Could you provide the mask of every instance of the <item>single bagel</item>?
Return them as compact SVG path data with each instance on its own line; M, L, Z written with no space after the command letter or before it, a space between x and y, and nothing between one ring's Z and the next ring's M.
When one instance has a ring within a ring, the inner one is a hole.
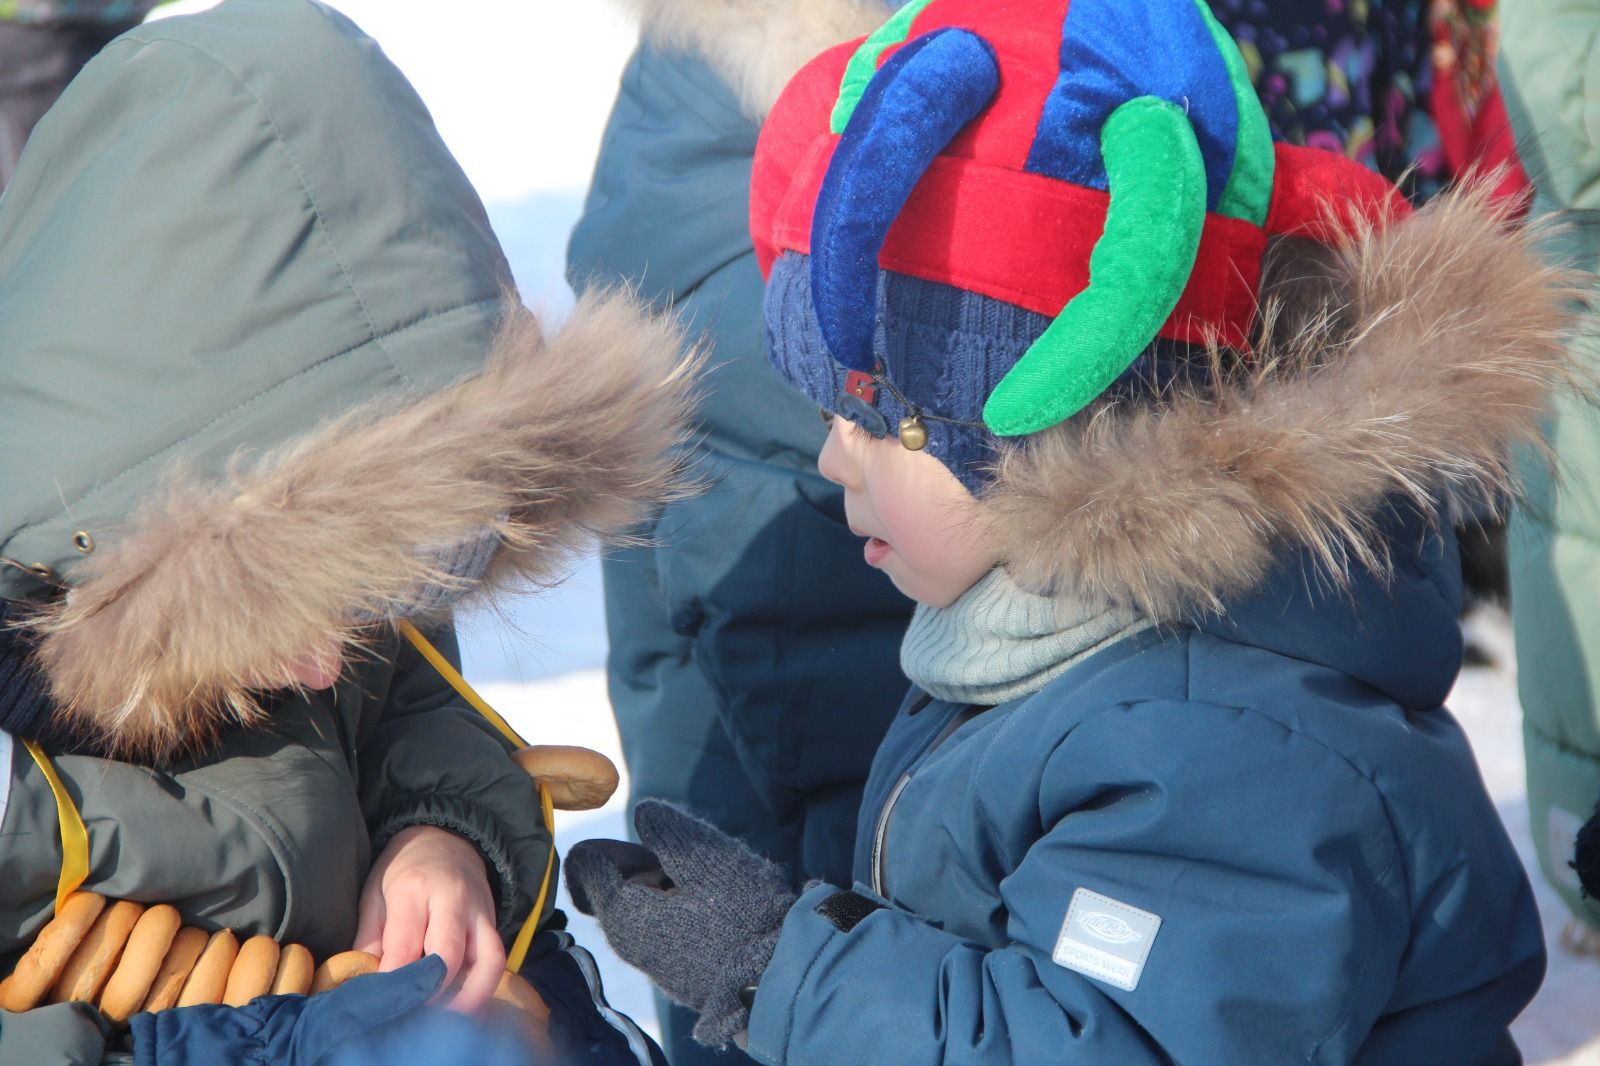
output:
M550 790L553 805L556 809L575 811L599 808L609 800L619 785L619 773L612 761L601 753L581 747L557 745L537 745L524 748L514 754L514 759L521 768Z
M221 929L211 936L184 984L176 1005L182 1007L203 1004L219 1004L227 987L228 977L239 951L239 943L231 930Z
M552 1011L537 991L521 976L508 970L502 974L493 997L496 1000L516 1007L543 1022L548 1022Z
M377 957L363 951L351 950L334 956L325 961L315 972L310 993L315 995L332 989L355 977L376 972L380 961Z
M112 1023L122 1023L139 1010L146 998L181 927L181 917L176 909L169 905L156 905L145 910L130 934L120 960L101 994L99 1009Z
M272 995L297 994L306 996L311 990L315 967L314 960L309 950L302 945L292 944L283 947L270 991Z
M63 904L59 913L43 927L33 944L18 962L12 974L0 982L0 1009L15 1012L27 1011L38 1005L57 981L72 955L94 924L107 904L104 897L94 893L79 891L71 894Z
M271 936L256 935L242 945L230 970L223 997L223 1004L234 1007L240 1007L269 992L278 968L280 947Z
M502 975L493 997L491 1017L500 1017L507 1026L517 1030L538 1054L539 1062L553 1057L553 1046L549 1032L551 1012L543 998L523 977L507 970Z
M95 1003L115 969L129 938L145 909L141 904L126 900L113 901L103 910L68 961L50 995L52 1003L77 1002Z
M211 938L205 930L188 926L180 930L175 937L141 1007L141 1012L158 1012L175 1006L187 981Z

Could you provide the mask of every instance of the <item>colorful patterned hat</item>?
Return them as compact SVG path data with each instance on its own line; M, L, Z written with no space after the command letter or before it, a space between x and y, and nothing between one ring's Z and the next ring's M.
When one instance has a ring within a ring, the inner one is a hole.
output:
M926 420L994 441L1039 432L1082 411L1164 339L1178 346L1215 342L1244 353L1257 315L1262 254L1274 234L1336 242L1359 220L1378 221L1406 210L1394 187L1367 169L1334 153L1275 144L1235 44L1200 0L911 0L871 36L820 55L793 79L764 126L752 180L752 227L758 258L769 283L769 323L793 319L794 308L773 310L774 295L804 293L821 343L798 345L792 330L774 329L774 361L785 375L830 410L837 405L812 360L829 359L827 379L858 400L854 414L884 398L907 415L901 442L916 448L928 439ZM953 393L949 374L898 374L884 361L885 285L898 275L952 288L1025 312L1041 324L1025 345L984 345L986 367L959 370L982 395L962 414L938 409ZM911 377L945 382L919 396ZM939 456L955 469L957 448ZM788 276L771 277L781 256Z

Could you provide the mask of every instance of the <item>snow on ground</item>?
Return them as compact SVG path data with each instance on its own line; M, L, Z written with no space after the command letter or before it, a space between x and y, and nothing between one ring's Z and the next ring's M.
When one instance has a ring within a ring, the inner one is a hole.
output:
M612 3L509 3L504 0L453 0L447 7L428 0L332 0L381 43L428 103L443 136L484 198L528 304L559 318L571 304L562 276L565 238L577 216L621 68L633 44L634 28ZM524 734L540 742L584 744L622 761L601 671L605 646L598 566L590 559L561 587L517 603L505 615L464 619L463 648L466 673ZM1542 991L1515 1028L1530 1066L1600 1066L1600 960L1574 958L1557 943L1566 918L1563 905L1537 874L1528 825L1518 705L1509 625L1502 614L1490 613L1473 620L1479 640L1499 653L1496 666L1466 670L1451 703L1470 734L1492 795L1535 884L1550 950L1551 968ZM593 924L575 916L577 937L598 956L612 1003L651 1028L655 1013L647 981L609 953ZM560 815L556 835L561 850L586 837L624 835L621 795L601 811ZM169 14L210 6L211 0L181 0ZM563 908L574 914L563 890Z
M1449 704L1468 732L1490 793L1532 880L1544 924L1550 965L1542 990L1513 1029L1528 1063L1552 1066L1600 1066L1600 960L1577 957L1559 945L1560 937L1569 917L1565 906L1539 873L1528 818L1519 701L1509 620L1498 609L1475 613L1468 626L1468 633L1493 654L1495 666L1464 671Z

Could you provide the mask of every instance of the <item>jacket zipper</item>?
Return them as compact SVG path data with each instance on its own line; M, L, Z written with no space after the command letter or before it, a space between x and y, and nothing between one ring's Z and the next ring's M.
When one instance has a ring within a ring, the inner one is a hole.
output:
M988 708L969 705L958 710L912 760L910 767L900 777L884 803L876 822L871 859L871 887L879 897L887 899L886 884L886 845L889 828L895 806L920 764L962 726Z
M876 825L872 853L872 887L875 893L882 898L887 898L884 887L885 879L885 847L890 816L898 799L912 778L911 772L907 771L901 775L888 797L881 811Z

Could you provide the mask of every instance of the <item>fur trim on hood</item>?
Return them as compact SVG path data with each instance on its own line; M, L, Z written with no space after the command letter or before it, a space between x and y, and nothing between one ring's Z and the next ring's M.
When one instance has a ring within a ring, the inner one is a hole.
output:
M1358 230L1324 255L1317 277L1301 272L1306 261L1264 284L1263 335L1253 355L1228 368L1218 353L1207 385L1182 388L1151 404L1104 404L1034 437L1002 458L996 483L984 498L1003 561L1023 584L1079 598L1132 605L1159 623L1215 612L1259 583L1286 547L1307 546L1338 576L1357 564L1385 572L1387 547L1374 535L1373 518L1388 497L1408 498L1429 514L1447 515L1454 500L1493 501L1512 486L1511 449L1540 442L1540 423L1551 390L1580 380L1566 346L1580 279L1539 260L1536 232L1514 226L1483 184L1440 197L1408 220Z
M871 33L888 19L894 6L885 0L625 0L640 19L644 37L659 47L690 51L706 60L734 89L746 114L757 121L764 119L789 79L806 63L827 48Z
M284 664L336 633L347 651L358 651L365 632L360 622L408 600L420 585L451 578L435 571L433 550L494 528L502 539L480 595L514 582L544 584L560 578L596 535L612 540L683 486L683 470L670 451L684 436L699 357L682 358L683 339L675 323L649 314L627 293L585 296L560 334L547 344L534 317L513 301L483 371L422 399L366 406L334 420L271 455L239 458L223 483L204 483L177 469L136 514L117 546L95 555L74 588L26 622L40 636L38 657L61 713L74 726L96 733L121 755L157 760L205 742L226 724L258 722L263 714L254 691L289 686Z

